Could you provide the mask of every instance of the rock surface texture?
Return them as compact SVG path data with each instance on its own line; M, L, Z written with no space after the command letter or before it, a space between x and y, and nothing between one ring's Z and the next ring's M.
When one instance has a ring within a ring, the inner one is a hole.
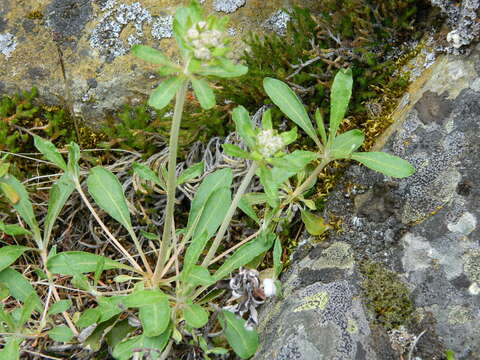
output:
M341 232L330 237L328 243L316 245L308 252L305 247L297 251L292 267L283 277L285 298L266 306L261 318L262 346L255 359L283 360L342 359L402 359L406 359L414 339L420 335L410 358L427 360L445 358L446 349L451 349L456 359L480 359L480 191L478 187L480 174L480 45L467 56L443 56L414 83L404 105L395 114L396 121L378 148L409 160L417 168L414 176L400 180L392 179L353 164L327 202L324 217L335 216L342 221Z
M93 125L126 103L135 104L145 99L149 93L161 80L152 67L128 54L132 44L140 43L156 47L171 56L172 50L172 16L181 2L177 0L48 0L27 1L2 0L0 4L0 93L11 93L36 86L47 103L65 105L76 115ZM252 30L263 31L270 29L284 30L285 17L278 17L278 10L303 1L264 0L207 0L202 2L207 12L214 12L221 16L227 13L231 16L230 31L238 39ZM242 46L237 42L237 52L241 53Z

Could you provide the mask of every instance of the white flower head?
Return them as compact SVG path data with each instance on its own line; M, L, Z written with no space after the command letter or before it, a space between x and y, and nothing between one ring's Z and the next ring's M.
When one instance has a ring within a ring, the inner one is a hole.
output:
M204 60L210 60L211 58L211 53L209 49L205 47L201 47L194 50L194 55L197 59Z
M199 35L200 37L200 32L194 27L193 27L188 30L187 35L189 38L193 40L198 39Z
M276 286L273 279L269 278L267 278L263 280L263 286L264 292L266 297L272 297L276 295Z
M206 28L207 24L205 21L201 21L197 23L197 26L200 30L204 30L202 29Z
M261 131L257 136L257 144L259 148L260 153L266 158L268 158L272 156L280 150L285 146L283 140L280 136L275 134L274 130L270 129L266 129Z

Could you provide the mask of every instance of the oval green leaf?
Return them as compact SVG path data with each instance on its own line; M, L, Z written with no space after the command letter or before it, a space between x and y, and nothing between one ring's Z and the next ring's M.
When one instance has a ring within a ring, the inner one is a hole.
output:
M352 76L352 69L340 69L337 73L334 79L331 90L330 123L329 136L333 139L336 135L336 133L346 113L352 92L353 81Z
M73 334L72 331L66 326L63 325L55 327L46 333L54 340L60 342L68 342L73 338Z
M61 170L67 171L67 165L61 154L57 150L53 143L38 136L34 135L34 144L37 149L42 153L47 160L53 163L58 166Z
M185 305L185 307L183 310L183 315L185 320L188 325L194 328L200 328L204 326L208 321L208 313L199 305L195 304Z
M3 246L0 250L0 271L1 271L9 266L15 262L25 251L30 250L30 248L29 247L13 245L14 246Z
M263 85L267 94L276 106L280 108L281 111L304 131L309 136L318 144L320 143L311 121L303 105L297 96L288 85L279 80L271 78L264 78Z
M84 273L95 272L100 261L105 261L103 269L105 270L114 269L119 269L134 270L129 266L102 256L86 252L78 251L69 251L60 253L49 258L47 264L49 271L55 274L72 275L72 276Z
M245 320L237 318L234 314L226 310L222 310L221 324L228 342L238 356L243 359L247 359L254 355L258 347L259 339L257 332L253 330L249 330L245 329Z
M364 138L363 132L357 129L355 129L346 132L338 136L334 139L331 147L329 152L331 156L335 159L341 159L350 158L351 154L359 148L363 144Z
M160 110L167 106L173 98L184 82L184 78L174 77L162 82L151 94L148 101L148 104L158 110Z
M215 96L213 91L210 87L207 81L203 79L192 79L192 85L195 95L199 102L202 108L207 110L214 107L216 103Z
M132 54L141 59L148 62L155 64L163 65L171 67L176 67L176 65L170 61L170 59L161 52L148 46L136 44L131 47Z
M88 191L98 205L113 218L124 226L129 231L133 231L131 223L130 215L122 187L116 176L106 169L100 166L96 166L90 170L90 173L87 180Z
M170 322L171 309L170 308L167 297L163 296L159 302L153 304L140 307L139 312L139 316L143 329L145 335L151 337L158 336L162 334L167 328Z
M356 153L352 154L352 158L373 170L377 171L391 177L400 178L404 178L410 176L415 173L415 168L407 161L396 156L383 152L367 152L365 153Z

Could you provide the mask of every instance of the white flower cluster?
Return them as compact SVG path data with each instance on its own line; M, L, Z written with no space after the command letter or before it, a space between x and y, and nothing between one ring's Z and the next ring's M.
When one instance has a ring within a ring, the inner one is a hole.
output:
M266 130L262 130L257 136L257 144L259 148L260 153L266 158L273 156L276 153L284 147L284 143L282 138L276 134L271 128Z
M223 46L222 38L223 34L220 30L209 30L206 28L207 24L205 21L200 21L189 29L187 33L187 37L189 41L194 48L194 55L197 59L204 60L210 60L212 56L210 49Z

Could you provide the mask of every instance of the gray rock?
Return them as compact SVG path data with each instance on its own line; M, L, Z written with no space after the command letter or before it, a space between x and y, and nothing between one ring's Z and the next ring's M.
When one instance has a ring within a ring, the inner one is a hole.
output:
M480 359L480 232L480 191L478 187L480 176L480 93L478 86L480 75L480 45L467 56L457 57L451 55L440 57L429 70L429 75L419 77L411 88L417 90L409 94L409 103L394 114L395 124L378 148L409 160L417 170L413 176L399 180L386 177L353 163L327 201L323 217L336 216L342 221L342 232L331 236L327 244L316 245L306 258L296 254L298 260L284 277L285 299L276 301L261 313L262 346L255 359L400 359L397 334L402 333L413 338L424 332L418 340L413 356L420 359L441 359L446 349L452 349L456 359ZM365 274L361 272L361 264L366 261L376 263L396 273L409 291L414 312L403 320L404 327L394 331L377 322L379 316L362 306L369 303L368 293L360 291ZM350 267L319 265L318 261L325 263L325 253L339 253L337 246L348 247L355 258ZM355 320L357 331L354 335L346 330L351 319ZM316 308L305 306L314 292L316 296ZM298 249L297 254L306 253Z

